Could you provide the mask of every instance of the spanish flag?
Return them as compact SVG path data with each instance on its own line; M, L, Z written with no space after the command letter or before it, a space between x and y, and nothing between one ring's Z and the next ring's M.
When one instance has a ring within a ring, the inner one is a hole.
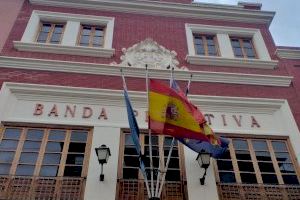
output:
M150 79L149 104L149 126L153 133L170 135L177 138L185 138L196 139L204 141L209 141L209 138L204 134L204 130L203 126L206 122L201 112L182 95L178 94L175 90L154 80Z

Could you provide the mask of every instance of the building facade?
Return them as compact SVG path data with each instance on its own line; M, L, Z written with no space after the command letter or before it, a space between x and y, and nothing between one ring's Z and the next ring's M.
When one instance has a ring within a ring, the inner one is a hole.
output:
M300 95L300 48L276 47L268 28L276 13L261 10L261 4L240 3L236 6L198 3L187 0L95 0L24 0L8 37L3 45L0 56L0 120L1 124L0 145L0 198L5 199L69 199L102 200L119 199L146 199L147 195L142 175L139 171L138 158L130 137L120 69L124 72L129 93L142 134L140 138L142 153L149 154L149 137L147 131L147 99L145 82L146 66L150 77L168 83L171 71L174 67L174 77L183 89L193 73L189 99L203 111L208 122L217 134L230 138L230 149L223 158L212 161L208 169L205 184L200 186L199 178L205 173L196 160L197 154L178 142L174 147L161 199L195 200L200 198L204 200L221 199L300 199L300 172L299 168L300 148ZM153 163L156 168L165 162L172 137L155 135L152 139L153 147ZM104 168L105 181L99 181L100 166L94 149L104 144L110 148L111 155Z

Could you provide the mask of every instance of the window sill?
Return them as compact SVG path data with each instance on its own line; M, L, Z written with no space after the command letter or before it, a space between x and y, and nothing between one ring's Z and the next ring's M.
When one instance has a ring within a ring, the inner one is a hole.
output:
M66 54L71 55L89 56L98 57L110 58L114 55L115 51L115 49L109 48L97 48L93 47L73 46L67 46L59 44L50 44L31 42L14 41L14 48L15 48L19 51L42 52L45 53Z
M237 67L251 68L266 69L274 69L277 67L278 61L273 60L267 61L269 60L250 59L234 58L228 58L212 56L189 55L188 55L186 57L187 62L191 64L200 65L211 65L216 66Z

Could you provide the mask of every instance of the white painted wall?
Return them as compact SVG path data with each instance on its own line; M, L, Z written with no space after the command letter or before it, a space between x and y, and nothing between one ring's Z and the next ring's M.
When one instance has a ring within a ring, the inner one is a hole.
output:
M201 200L218 200L218 193L216 184L215 177L212 165L211 164L207 170L207 173L204 185L200 185L200 177L202 177L205 171L201 168L196 160L197 155L198 154L193 151L186 147L185 146L184 150L187 181L188 195L189 200L199 200L201 196Z
M47 88L41 89L41 85L33 85L19 84L20 88L25 87L29 87L33 89L31 93L27 91L24 93L22 89L14 88L4 83L0 93L0 121L17 122L45 123L49 124L84 125L94 127L92 147L89 165L85 195L85 200L108 200L115 199L120 135L120 129L128 127L126 110L124 106L124 100L122 95L117 98L115 93L110 95L105 92L106 96L104 101L99 102L102 90L89 89L87 90L75 88L56 86L57 90L52 92L50 91L45 92ZM240 100L243 104L236 103L237 107L232 106L229 113L227 108L220 105L230 101L230 96L227 101L220 102L214 107L209 105L204 112L213 114L215 117L212 126L215 132L226 133L277 135L285 135L290 137L292 145L297 156L300 157L300 134L288 104L287 101L277 101L273 100L234 98L235 101ZM195 159L197 154L186 147L184 150L187 181L189 200L207 200L217 200L218 196L212 164L208 170L205 185L201 187L199 179L203 174ZM99 182L100 167L93 148L100 146L101 144L105 144L110 147L112 156L104 167L105 181ZM145 99L137 100L137 93L133 107L138 110L139 116L137 117L140 128L146 128L147 125L144 120L145 103ZM76 113L74 118L68 117L64 117L64 108L66 104L71 105L77 104L78 113ZM82 115L81 110L83 106L89 106L95 111L93 116L89 119L82 119ZM34 107L36 103L43 103L45 107L43 116L33 116ZM60 110L59 117L48 117L48 113L55 102ZM249 120L251 115L254 115L256 119L260 124L262 128L251 128ZM270 100L270 110L262 110L253 108L253 102L257 102L257 107L261 108L262 103L266 103ZM106 108L108 120L97 119L97 118L102 107ZM238 127L234 119L229 117L234 114L238 116L242 114L242 127ZM223 126L220 115L225 113L227 117L227 126ZM97 94L93 99L90 95L93 90ZM241 113L241 105L245 106L245 111ZM82 96L89 96L89 99L83 100ZM70 92L72 93L72 98L67 97ZM196 94L193 99L197 98ZM275 102L275 106L271 106Z
M115 199L116 192L117 176L118 161L119 153L120 129L118 128L103 127L99 126L94 126L92 146L89 165L85 193L85 200L111 200ZM108 163L104 165L104 181L102 182L99 181L100 171L101 169L97 159L97 157L94 149L102 145L102 144L106 144L110 148L111 152L111 156L108 161Z

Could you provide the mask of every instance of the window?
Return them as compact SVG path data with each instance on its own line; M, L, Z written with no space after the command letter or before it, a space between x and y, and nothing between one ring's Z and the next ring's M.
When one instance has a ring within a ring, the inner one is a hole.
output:
M279 61L272 60L262 35L260 29L224 26L216 26L200 24L190 24L186 23L185 28L187 44L187 50L186 61L190 64L196 65L228 67L239 67L265 69L273 69L277 67Z
M122 140L120 150L120 159L118 176L119 178L118 193L119 197L116 199L144 199L147 195L146 189L144 185L143 176L139 170L139 158L129 132L122 134ZM184 191L186 191L184 183L185 179L184 177L185 175L183 163L183 149L181 145L176 142L176 143L172 152L168 171L166 175L166 181L163 192L164 199L186 199ZM157 171L160 162L165 164L171 144L172 138L168 137L153 135L152 138L152 144L153 164L156 171ZM142 150L146 156L146 169L148 177L148 180L151 180L150 174L149 143L149 138L147 134L141 134L140 138L142 146ZM154 181L157 177L157 173L154 173Z
M0 197L5 196L11 199L17 199L21 197L28 199L51 199L55 197L59 199L69 197L75 198L83 196L84 178L87 174L87 166L89 157L91 138L91 134L89 130L83 129L67 129L45 128L17 127L6 126L1 133L0 146L0 186L2 189L0 192ZM6 187L9 183L10 187Z
M293 155L291 151L287 140L283 139L271 139L249 138L232 138L229 150L222 158L216 160L217 178L219 189L219 194L222 199L227 199L234 198L235 195L240 196L240 195L251 196L252 194L253 199L263 199L264 197L259 195L265 195L271 199L276 197L280 199L285 199L285 196L280 195L290 195L291 191L295 189L295 196L300 197L299 175L297 171L297 166L293 159ZM285 188L281 186L285 184Z
M104 40L104 28L100 26L81 25L81 29L79 41L79 45L82 46L100 47L103 46Z
M25 176L67 176L78 177L85 176L83 168L85 167L87 158L89 150L87 145L89 132L86 130L60 129L48 129L30 128L6 127L4 130L0 145L0 174L5 175L11 174Z
M194 36L194 40L195 50L197 55L212 56L217 56L219 55L217 47L217 40L215 36L209 35L203 35L195 34Z
M46 43L59 44L61 41L62 36L64 28L64 24L46 23L41 23L37 39L36 41L40 43Z
M23 35L21 41L14 41L14 46L17 50L22 51L45 53L64 54L86 56L110 58L114 55L115 50L112 46L114 27L114 17L75 14L45 11L33 10Z
M234 54L236 57L249 58L257 58L253 44L252 39L246 38L231 38L231 43L233 50Z

